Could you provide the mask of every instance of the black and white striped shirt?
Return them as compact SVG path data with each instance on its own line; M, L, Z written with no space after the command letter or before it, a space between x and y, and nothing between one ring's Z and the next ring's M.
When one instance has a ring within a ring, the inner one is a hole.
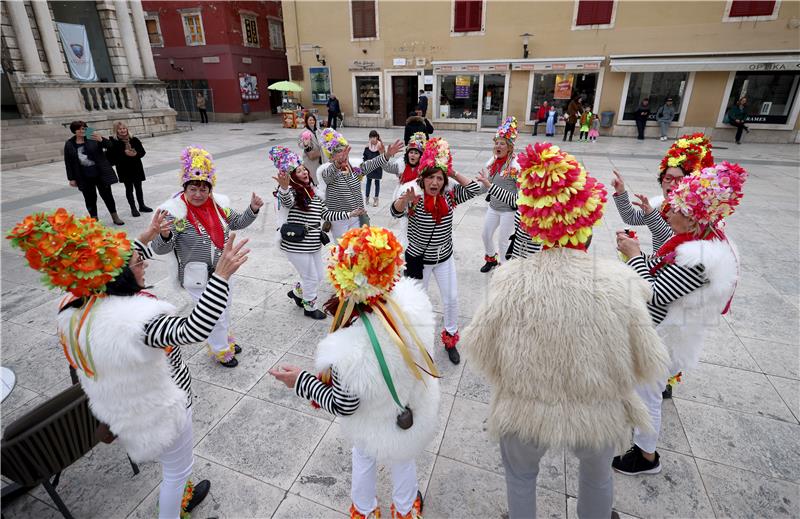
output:
M306 230L303 240L299 242L293 242L282 239L280 245L281 250L288 252L303 253L312 253L321 249L320 237L321 229L321 219L332 221L348 219L349 215L348 211L332 211L328 209L325 203L315 194L308 206L308 210L304 211L295 205L296 190L290 187L286 192L279 188L278 194L280 203L289 209L287 223L304 225Z
M657 270L655 275L650 273L650 269L661 261L661 257L640 255L629 259L627 264L634 268L638 274L652 286L652 295L647 304L653 322L656 326L661 323L667 315L669 304L699 288L708 282L702 263L690 268L670 263L665 264Z
M145 326L144 344L157 348L170 348L168 355L171 377L179 388L187 393L187 407L191 406L192 400L191 376L187 366L182 358L180 346L206 341L214 326L226 307L229 288L227 281L215 274L211 276L204 292L188 317L174 316L162 314L149 321ZM136 240L134 244L135 249L147 260L153 256L152 251Z
M620 194L614 194L613 198L618 211L624 223L637 226L646 225L652 234L653 250L654 254L668 240L673 236L673 232L667 221L663 217L660 210L657 208L648 214L632 206L627 191Z
M491 185L487 192L490 194L489 205L493 210L500 212L510 212L516 210L517 189L518 189L516 178L510 175L504 175L500 172L491 177Z
M390 204L390 212L394 218L408 217L408 245L405 251L412 256L423 256L423 264L436 264L446 261L452 254L452 232L453 208L457 205L463 203L479 194L480 188L476 182L472 181L466 186L456 184L451 194L452 198L452 207L449 213L437 224L431 214L424 209L424 196L419 196L410 213L407 207L401 213L395 209L394 204Z
M534 241L528 233L521 228L521 216L519 211L517 210L515 214L515 230L512 249L512 258L526 258L542 250L543 243Z
M316 173L326 182L326 204L330 210L350 212L360 208L364 208L364 202L361 187L361 176L355 171L339 171L332 161L320 166ZM360 167L362 172L368 172L385 166L388 161L382 153L377 157L363 162Z
M323 409L336 416L344 416L353 415L359 406L360 402L358 397L347 393L341 386L335 369L331 369L331 376L332 385L326 385L315 376L307 371L302 371L299 376L295 384L295 391L298 396L316 402Z

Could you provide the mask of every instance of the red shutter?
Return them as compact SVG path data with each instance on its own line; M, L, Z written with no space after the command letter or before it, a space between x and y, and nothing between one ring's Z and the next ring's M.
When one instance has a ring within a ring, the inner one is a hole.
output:
M375 18L375 0L354 0L351 2L352 10L353 38L359 38L377 37Z
M482 30L482 16L483 0L455 0L454 5L455 12L454 19L454 32L470 32Z
M759 1L750 1L732 0L729 17L765 16L772 15L776 3L774 0L768 1L761 0Z
M576 22L576 26L591 25L603 25L611 23L614 1L612 0L580 0L578 6L578 12Z

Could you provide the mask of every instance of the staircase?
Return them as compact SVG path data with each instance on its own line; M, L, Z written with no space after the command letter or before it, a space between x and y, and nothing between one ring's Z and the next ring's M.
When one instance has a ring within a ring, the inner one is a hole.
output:
M22 167L53 162L62 160L65 141L72 136L70 130L59 124L35 124L25 119L13 119L0 121L0 164L3 170L14 169Z

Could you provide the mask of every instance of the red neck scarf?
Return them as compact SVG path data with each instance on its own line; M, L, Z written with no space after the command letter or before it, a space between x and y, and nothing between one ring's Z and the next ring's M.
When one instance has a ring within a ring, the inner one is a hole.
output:
M676 234L661 246L656 253L656 255L661 260L649 270L654 276L657 271L667 264L675 264L676 252L677 247L687 242L693 241L718 239L723 241L727 241L727 239L722 231L710 229L704 231L702 237L692 233L688 233Z
M441 223L442 218L450 212L450 208L445 195L439 195L431 196L426 193L424 196L424 207L427 212L431 214L436 224Z
M400 179L400 185L417 179L418 175L417 168L410 165L406 164L403 172Z
M507 162L508 156L501 159L496 158L490 167L489 174L490 172L490 178L502 172L504 164Z
M224 230L219 215L224 214L223 210L216 205L212 195L200 206L195 206L187 201L184 194L181 194L181 198L187 206L187 219L195 228L199 234L202 234L200 227L201 225L206 232L217 249L224 249L225 239Z

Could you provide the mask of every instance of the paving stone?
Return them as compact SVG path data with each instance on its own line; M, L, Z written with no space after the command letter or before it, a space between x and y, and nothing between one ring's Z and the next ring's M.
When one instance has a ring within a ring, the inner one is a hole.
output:
M768 340L761 340L742 337L742 341L745 346L760 368L764 373L793 379L797 380L800 379L800 353L796 344L789 344Z
M344 517L349 517L349 514L341 513L309 500L293 494L288 494L280 505L273 516L273 519L294 519L302 517L304 519L326 519Z
M767 377L776 389L785 402L789 407L793 414L796 421L800 420L800 381L791 379L787 379L768 375Z

